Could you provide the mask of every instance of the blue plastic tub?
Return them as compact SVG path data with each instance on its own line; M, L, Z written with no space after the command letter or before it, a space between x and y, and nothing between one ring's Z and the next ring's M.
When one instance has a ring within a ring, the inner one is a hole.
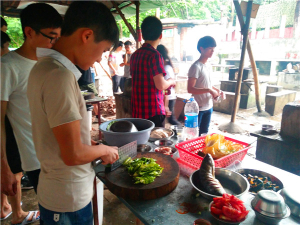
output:
M145 119L133 118L120 118L122 119L117 119L105 122L100 125L100 131L103 133L106 143L111 146L115 146L120 147L133 141L137 140L137 144L145 144L148 140L150 136L151 131L154 127L154 123L151 121ZM138 132L114 132L108 131L106 130L109 123L113 121L121 121L119 120L124 120L132 122L136 127L138 130Z

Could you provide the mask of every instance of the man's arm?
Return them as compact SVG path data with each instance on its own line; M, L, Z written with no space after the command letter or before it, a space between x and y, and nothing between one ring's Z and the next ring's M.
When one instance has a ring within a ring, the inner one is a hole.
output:
M219 96L219 93L215 90L213 88L209 89L211 88L197 88L195 87L197 79L198 78L190 77L188 79L188 85L187 90L188 88L188 93L190 93L196 95L200 94L209 93L211 94L213 98L215 98Z
M162 72L161 74L155 75L153 79L154 79L155 87L159 90L165 90L167 89L171 86L175 86L176 84L174 80L172 78L167 80L167 82L164 78Z
M5 117L7 109L8 102L6 101L1 101L1 193L3 193L9 196L13 196L16 194L17 190L17 181L10 168L7 161L6 150L6 138L5 121Z
M117 148L104 145L94 145L92 146L84 144L81 141L80 126L80 122L81 121L78 120L65 124L52 128L52 130L55 136L60 148L61 154L62 159L66 165L70 166L81 165L92 162L94 160L100 158L103 160L103 164L110 164L115 162L119 157Z

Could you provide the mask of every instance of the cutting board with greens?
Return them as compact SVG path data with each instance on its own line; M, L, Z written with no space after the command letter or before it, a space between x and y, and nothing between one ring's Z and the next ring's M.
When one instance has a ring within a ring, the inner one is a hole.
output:
M179 180L179 167L176 161L171 157L163 154L152 152L139 152L134 160L130 158L124 162L124 165L113 171L105 173L106 185L112 193L122 198L134 200L147 200L159 198L168 194L176 188Z

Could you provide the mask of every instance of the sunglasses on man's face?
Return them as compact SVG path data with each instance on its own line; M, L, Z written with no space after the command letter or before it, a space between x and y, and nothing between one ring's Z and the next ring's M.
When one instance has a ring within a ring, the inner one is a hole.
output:
M39 32L40 34L45 37L49 39L50 39L50 43L53 44L60 38L56 37L51 37L47 35L40 31Z

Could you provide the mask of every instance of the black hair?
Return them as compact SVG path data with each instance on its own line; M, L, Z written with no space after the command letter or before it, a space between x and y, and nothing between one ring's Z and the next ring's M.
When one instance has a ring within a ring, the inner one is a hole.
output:
M205 36L201 38L200 38L197 45L197 50L201 53L200 47L205 48L203 49L210 47L216 47L216 42L214 38L210 36Z
M162 32L162 24L160 20L157 17L153 16L147 16L143 21L141 26L142 34L142 35L145 41L149 40L152 41L157 40L161 34Z
M6 32L1 31L1 48L4 48L4 44L8 42L11 42L11 40L8 35L9 34L4 33Z
M168 52L167 48L163 45L161 45L161 44L157 46L157 50L162 56L164 60L166 65L170 65L173 69L174 68L171 60L168 54Z
M63 21L62 16L57 12L58 11L48 4L44 3L34 3L29 5L24 9L22 10L20 16L22 27L23 34L26 39L25 33L24 31L25 27L30 27L38 33L41 29L50 28L57 28L61 27Z
M1 29L3 26L7 26L7 23L3 17L1 17Z
M125 44L121 41L120 40L117 46L118 47L123 47L124 45Z
M126 46L129 46L127 45L132 46L132 42L131 41L127 41L123 44Z
M89 28L93 30L95 37L95 42L97 43L101 41L111 41L115 47L119 42L119 31L114 17L110 11L103 3L94 1L73 1L69 7L65 15L61 33L62 36L68 36L73 34L77 29L82 28Z

